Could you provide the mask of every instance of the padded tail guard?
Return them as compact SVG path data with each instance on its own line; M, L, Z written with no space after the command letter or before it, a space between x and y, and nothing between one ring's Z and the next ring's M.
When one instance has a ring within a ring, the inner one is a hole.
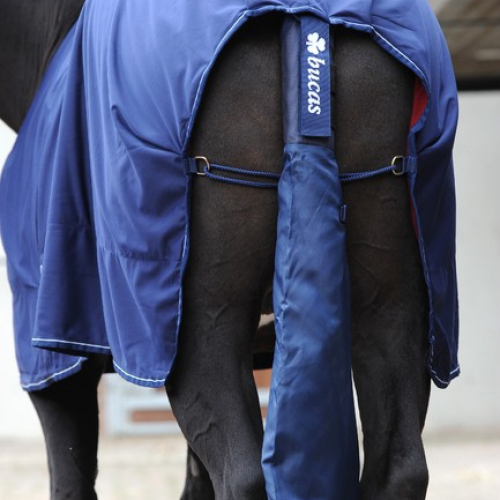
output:
M287 16L284 21L282 39L285 149L284 154L284 170L278 188L279 210L274 285L276 347L263 453L263 465L269 500L357 500L359 496L359 456L351 377L350 314L349 278L346 257L345 227L341 219L343 203L337 163L335 159L330 97L330 60L333 45L329 41L329 24L310 15L298 18Z

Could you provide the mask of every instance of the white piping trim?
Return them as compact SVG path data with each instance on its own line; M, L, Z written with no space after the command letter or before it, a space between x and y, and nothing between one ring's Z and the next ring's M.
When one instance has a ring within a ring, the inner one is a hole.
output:
M236 31L246 14L246 12L241 15L226 33L225 35L216 47L213 57L206 67L201 77L195 96L184 138L182 147L183 151L186 149L187 143L191 135L192 129L194 125L195 112L198 110L202 95L208 77L216 60L227 41L233 34Z
M194 124L196 113L199 107L202 95L206 85L206 81L214 65L226 43L241 26L245 18L253 17L257 17L268 12L283 12L289 14L293 14L306 12L313 13L326 20L328 17L320 10L313 7L302 7L288 8L284 6L268 6L255 9L249 9L244 11L237 19L229 29L216 47L212 57L202 74L195 96L191 110L186 131L184 135L182 147L183 152L185 152Z
M425 75L418 65L396 47L384 37L374 28L372 27L373 31L376 35L376 36L382 40L404 59L405 59L408 63L425 83L425 86L428 87L428 83Z
M53 342L53 343L73 345L77 346L88 347L93 347L107 350L111 350L112 349L108 346L100 346L102 345L84 343L72 341L68 341L57 339L34 338L32 338L32 342L47 343Z
M190 226L189 222L190 214L190 210L188 207L188 212L187 221L188 221L185 225L184 240L184 244L182 254L182 262L180 274L181 274L180 284L177 303L177 310L176 333L176 342L178 345L178 340L181 322L182 320L183 293L183 280L185 272L187 265L187 258L189 242L189 234ZM179 349L177 347L176 351Z
M390 42L370 24L351 22L336 16L329 17L321 10L314 7L302 7L268 6L250 10L245 10L237 19L229 29L216 47L212 58L207 65L201 77L195 96L183 140L182 151L185 152L194 124L196 114L198 110L207 79L221 51L229 39L239 29L245 18L253 17L257 17L268 12L283 12L287 14L291 14L310 13L328 21L332 25L342 25L348 28L371 32L380 41L379 45L385 45L401 57L408 67L415 72L424 83L429 99L430 95L428 86L428 82L424 73L419 66Z
M456 368L449 373L450 379L451 380L445 381L443 380L439 377L434 369L430 369L431 373L435 379L439 381L441 383L446 387L449 385L454 376L460 372L460 366L459 364Z
M132 379L141 381L143 382L160 383L164 384L166 379L167 378L159 379L149 379L136 376L131 374L127 372L123 369L114 361L113 362L114 367L118 369L121 372L128 377Z
M407 55L402 52L396 47L388 40L375 29L373 25L368 24L345 21L341 18L337 17L330 18L334 21L332 24L341 24L346 27L352 27L354 30L356 26L359 28L364 28L362 31L368 30L375 34L377 38L381 40L395 52L400 55L403 59L407 61L409 66L413 69L426 84L427 86L427 81L425 75L418 65L410 59Z
M72 366L61 371L55 373L43 380L39 382L22 385L23 388L26 389L40 386L45 384L56 377L63 374L73 370L82 364L85 360L85 358L79 358L77 362L73 365Z

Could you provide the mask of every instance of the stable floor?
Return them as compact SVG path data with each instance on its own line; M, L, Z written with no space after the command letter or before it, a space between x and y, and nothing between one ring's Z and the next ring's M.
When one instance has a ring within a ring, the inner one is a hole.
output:
M185 445L182 436L164 436L133 438L106 438L101 441L100 452L100 471L97 485L100 500L179 500L184 477ZM470 440L447 437L446 441L430 440L426 446L431 478L427 500L498 500L500 488L500 439ZM48 480L43 443L39 441L5 441L0 441L0 500L48 500Z

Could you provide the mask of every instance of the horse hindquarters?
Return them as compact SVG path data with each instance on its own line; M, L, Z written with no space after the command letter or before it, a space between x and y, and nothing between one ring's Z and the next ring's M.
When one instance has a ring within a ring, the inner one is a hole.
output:
M347 229L348 253L352 287L352 346L353 368L364 435L364 466L361 484L362 500L422 500L425 496L428 475L421 435L426 415L430 385L426 367L427 347L427 297L416 237L412 225L409 193L406 179L388 174L383 177L351 183L344 186L344 196L350 210ZM388 164L395 155L405 155L412 104L413 75L376 45L368 36L344 30L337 30L336 150L341 170L350 172L370 170Z
M188 442L208 470L218 498L258 499L266 498L260 466L261 421L251 373L250 343L258 320L262 295L272 276L276 215L275 194L195 179L193 193L190 263L184 283L184 306L178 358L168 389L173 407ZM411 225L408 191L403 178L387 177L347 185L344 194L349 207L348 250L352 280L353 340L353 366L364 432L365 463L362 481L362 499L424 499L428 475L421 438L429 392L429 379L425 366L427 300L416 240ZM279 28L265 18L256 20L236 36L218 62L210 79L192 142L192 153L208 156L213 162L281 170L281 125L280 92ZM409 72L375 45L369 37L336 28L337 50L336 149L341 169L351 171L375 169L405 151L411 108L412 77Z
M272 281L276 231L276 192L271 189L255 189L224 184L198 177L193 180L189 263L183 285L184 305L177 360L167 388L172 407L190 446L208 471L218 500L265 500L266 496L260 460L263 431L259 404L252 373L252 340L258 324L263 296ZM279 18L271 16L252 20L236 34L219 58L210 77L191 142L191 153L208 157L211 162L277 172L281 171L282 129ZM183 498L192 500L205 497L187 496L197 488L186 488Z

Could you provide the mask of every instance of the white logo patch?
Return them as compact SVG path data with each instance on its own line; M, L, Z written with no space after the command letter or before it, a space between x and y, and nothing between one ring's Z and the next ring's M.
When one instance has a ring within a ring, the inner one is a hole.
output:
M326 49L326 42L324 38L320 37L318 33L314 32L307 35L307 41L306 39L307 48L308 52L314 55L319 55L320 52L324 52Z
M317 57L309 56L307 59L308 68L307 69L307 100L308 104L307 109L309 114L320 115L322 111L321 96L321 88L320 79L322 69L326 66L326 61L321 57ZM324 38L320 37L317 32L308 33L306 40L307 52L316 56L318 56L326 50L326 42Z

